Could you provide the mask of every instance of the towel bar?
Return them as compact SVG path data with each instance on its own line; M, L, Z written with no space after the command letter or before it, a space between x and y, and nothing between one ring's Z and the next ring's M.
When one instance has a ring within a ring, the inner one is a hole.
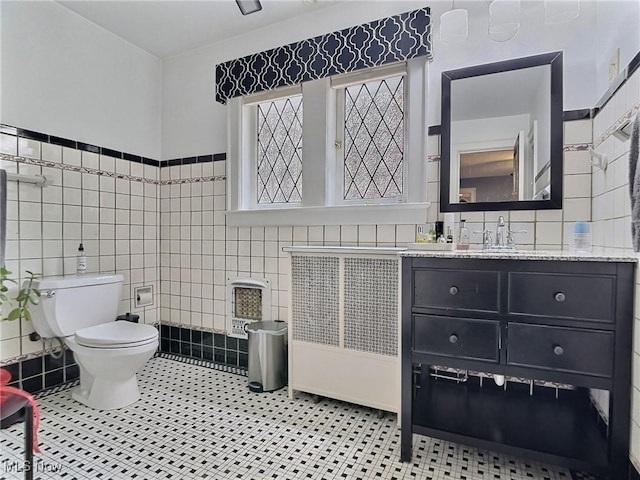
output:
M591 157L591 161L592 165L598 168L604 172L606 171L608 166L609 160L608 155L596 152L593 148L589 147L589 153Z

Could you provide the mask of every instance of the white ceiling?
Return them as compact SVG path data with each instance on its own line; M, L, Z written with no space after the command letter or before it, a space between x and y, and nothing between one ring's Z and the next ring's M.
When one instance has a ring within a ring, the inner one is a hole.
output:
M337 0L262 0L262 10L246 16L242 15L234 0L57 0L58 3L159 58L169 57L208 44L298 16L308 14L338 3Z

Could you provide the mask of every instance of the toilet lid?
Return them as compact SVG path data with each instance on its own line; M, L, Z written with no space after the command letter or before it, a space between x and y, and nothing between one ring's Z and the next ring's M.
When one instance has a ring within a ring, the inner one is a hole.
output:
M81 329L75 332L75 338L78 344L90 347L132 347L147 343L157 339L158 335L158 330L150 325L140 324L124 321L115 321Z

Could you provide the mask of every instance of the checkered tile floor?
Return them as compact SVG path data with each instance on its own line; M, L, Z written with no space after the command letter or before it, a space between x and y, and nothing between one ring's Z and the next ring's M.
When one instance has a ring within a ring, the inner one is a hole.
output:
M119 410L103 412L87 408L71 399L68 386L42 394L38 398L41 407L40 444L43 453L37 457L35 478L72 479L275 479L394 479L571 480L568 471L419 436L415 436L413 462L399 462L399 433L394 414L380 419L374 410L328 399L315 403L312 396L298 393L294 401L289 400L285 389L272 393L256 394L248 391L246 377L201 366L158 357L149 361L139 376L142 399L134 405ZM23 478L23 474L14 470L22 459L23 425L19 424L0 431L1 466L0 478Z

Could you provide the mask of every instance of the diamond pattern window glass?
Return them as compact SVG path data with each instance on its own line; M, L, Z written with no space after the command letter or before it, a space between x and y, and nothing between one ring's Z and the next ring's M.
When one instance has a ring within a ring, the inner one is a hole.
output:
M300 203L302 199L302 149L303 127L302 123L303 105L302 95L292 96L261 103L257 107L257 204Z
M404 113L404 76L396 76L345 87L344 169L344 200L352 200L393 198L403 194Z

